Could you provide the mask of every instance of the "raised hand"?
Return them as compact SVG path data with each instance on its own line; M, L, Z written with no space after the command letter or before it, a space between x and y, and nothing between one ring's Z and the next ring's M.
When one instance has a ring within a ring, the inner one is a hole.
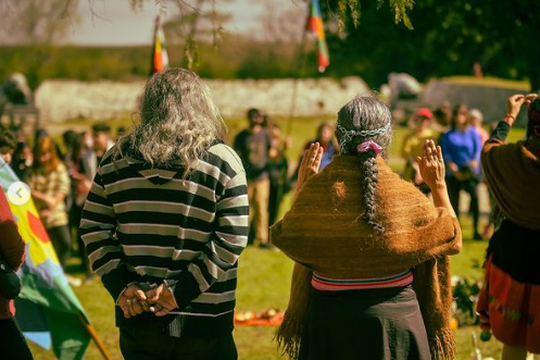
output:
M433 191L436 187L446 186L445 179L445 169L444 160L442 154L441 146L436 146L433 140L426 140L423 147L423 156L417 158L421 175L425 182L430 188Z
M538 97L538 94L534 93L532 93L525 96L525 100L524 104L525 106L529 106L532 101Z
M306 181L312 176L318 173L323 153L323 149L318 142L310 145L309 149L305 150L303 156L299 171L297 186L297 192Z
M155 288L150 290L146 292L147 302L150 306L149 310L159 317L165 316L171 311L177 308L178 306L171 290L166 284L161 284Z
M516 94L508 98L506 106L507 115L506 121L512 126L520 112L522 105L526 102L526 98L524 95L520 94ZM513 118L510 119L508 115Z

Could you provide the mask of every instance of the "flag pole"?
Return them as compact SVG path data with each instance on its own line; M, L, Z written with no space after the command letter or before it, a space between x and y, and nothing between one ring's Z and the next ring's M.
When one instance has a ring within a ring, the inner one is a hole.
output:
M105 360L112 360L111 356L110 356L105 347L94 328L92 326L85 317L82 313L78 315L81 322L95 343L98 348L98 349Z
M150 77L155 73L154 68L155 70L155 64L154 66L155 61L156 41L157 34L161 20L161 13L158 13L158 14L155 19L154 23L154 27L152 43L151 61L150 68L149 77Z
M306 21L303 32L300 49L299 48L297 59L297 70L293 82L292 98L291 103L284 140L282 146L282 154L284 154L287 149L288 140L291 135L296 110L298 93L298 87L301 76L302 77L305 64L307 51L306 50L307 45L308 23L310 16L310 9L311 4L310 1L306 1L307 5L307 12ZM284 191L284 181L280 181L278 185L278 193L277 198L280 198ZM281 179L288 177L288 169L284 169L283 173L279 175Z
M306 52L307 42L308 24L310 13L310 3L311 2L307 1L307 15L301 42L301 46L298 54L297 61L297 71L293 81L293 87L291 104L285 137L285 140L289 138L291 134L296 111L297 103L299 81L303 74L304 67L306 59L307 51ZM286 149L286 145L287 141L285 141L283 147L283 151L287 150Z

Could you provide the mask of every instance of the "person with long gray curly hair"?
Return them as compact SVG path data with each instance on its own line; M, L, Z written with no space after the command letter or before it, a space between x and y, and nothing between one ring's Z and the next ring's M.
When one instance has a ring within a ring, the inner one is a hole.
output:
M207 87L195 73L183 69L171 69L156 74L147 82L139 101L139 121L102 159L83 210L80 231L92 269L101 279L115 302L116 323L120 330L120 347L125 360L162 359L237 359L236 347L232 336L237 278L237 261L247 243L249 210L245 172L240 159L231 147L224 143L226 128Z
M271 242L295 261L289 305L277 335L278 345L294 359L350 359L359 358L388 360L393 359L451 359L456 354L450 325L451 291L448 255L459 253L461 246L461 231L446 188L444 163L441 150L431 139L425 142L423 156L417 158L422 176L433 193L435 206L412 184L400 178L387 165L388 149L392 139L392 117L388 106L370 94L353 98L338 111L336 134L341 153L319 172L322 150L320 144L314 144L305 152L300 169L296 198L289 212L271 230Z
M137 115L141 122L119 138L116 149L119 157L124 151L137 154L150 164L158 166L168 163L173 160L181 160L185 165L186 175L190 170L190 165L202 155L215 140L225 140L227 128L220 114L211 97L210 89L205 85L197 75L190 71L183 69L172 69L150 79L147 84L139 100Z
M537 258L540 253L540 99L537 94L516 94L507 99L507 116L499 122L482 150L481 162L487 185L493 196L492 203L499 214L495 230L490 240L485 265L485 284L480 294L477 309L480 314L480 324L483 336L489 337L491 332L497 339L503 343L502 360L525 360L528 352L540 354L540 266ZM507 143L506 139L523 106L528 107L526 139L515 143Z

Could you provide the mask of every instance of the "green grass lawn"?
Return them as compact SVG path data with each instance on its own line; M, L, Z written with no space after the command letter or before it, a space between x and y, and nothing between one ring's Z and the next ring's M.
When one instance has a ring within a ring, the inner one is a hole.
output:
M257 248L247 248L240 260L237 305L237 309L243 311L257 311L272 307L285 310L288 300L291 274L293 263L280 252L265 251ZM100 336L113 359L122 359L118 345L118 332L114 325L113 302L98 280L75 289L75 292L85 308L93 325ZM265 327L236 327L235 336L238 347L240 359L259 360L280 358L273 340L275 328ZM483 276L481 266L488 241L481 242L470 240L472 236L470 219L465 218L462 225L465 241L462 252L452 258L452 274L473 279L479 279ZM306 141L314 136L315 129L322 120L333 120L331 119L296 119L292 132L294 141L288 153L291 160L297 159ZM465 359L470 357L472 331L480 332L477 327L467 327L456 330L458 353L457 359ZM485 356L500 357L500 345L495 339L479 345ZM391 149L391 154L399 154L398 150L406 130L398 129L395 134L395 140ZM43 360L54 359L53 355L31 344L35 359ZM245 124L244 120L237 119L228 121L232 134L238 132ZM86 358L92 360L101 358L96 346L91 344ZM397 156L391 157L390 165L398 171L404 163ZM512 142L523 137L523 131L513 130L511 137ZM277 118L277 123L285 129L286 119ZM284 212L290 203L290 197L284 201Z
M291 274L293 263L283 253L261 250L250 246L243 254L239 264L239 279L237 303L237 309L243 311L259 311L270 307L285 309L288 301ZM122 359L118 345L118 332L114 325L113 302L98 280L74 289L86 310L93 324L113 359L117 360ZM280 358L273 340L275 328L269 327L236 327L235 334L240 359L260 360ZM480 278L482 273L478 266L482 261L487 242L474 242L466 239L462 253L452 258L452 274L474 278ZM456 330L456 338L458 345L459 359L464 359L468 357L471 350L471 342L470 335L472 331L479 331L474 327L467 327ZM487 343L480 343L484 356L493 356L497 358L500 352L500 346L494 339ZM35 359L54 359L53 354L31 345ZM92 343L88 349L87 359L101 359L96 346Z

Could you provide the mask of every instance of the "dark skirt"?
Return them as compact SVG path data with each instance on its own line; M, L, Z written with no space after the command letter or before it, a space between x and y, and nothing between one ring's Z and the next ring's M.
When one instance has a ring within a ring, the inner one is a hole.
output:
M403 288L356 290L337 292L328 292L312 290L310 304L302 338L299 360L350 360L354 359L373 360L431 360L426 330L415 293L411 286Z

